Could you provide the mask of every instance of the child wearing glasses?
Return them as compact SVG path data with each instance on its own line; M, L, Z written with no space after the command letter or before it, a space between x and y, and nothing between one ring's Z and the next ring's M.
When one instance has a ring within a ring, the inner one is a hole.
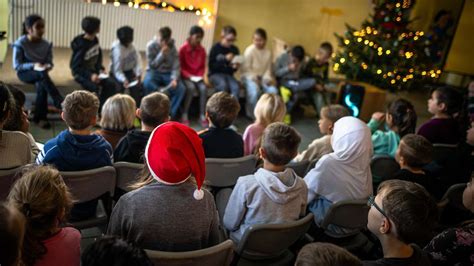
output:
M390 180L381 183L376 197L373 196L369 197L368 205L371 207L368 214L368 222L367 227L379 240L382 246L384 257L374 261L365 261L363 265L416 265L420 266L427 265L431 265L428 257L420 248L417 244L425 244L426 239L430 236L432 228L437 219L437 207L435 202L428 192L420 185L412 182L397 180Z

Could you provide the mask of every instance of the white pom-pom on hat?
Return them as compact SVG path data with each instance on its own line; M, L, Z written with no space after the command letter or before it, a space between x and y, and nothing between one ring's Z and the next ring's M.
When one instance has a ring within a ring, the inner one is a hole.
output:
M194 198L197 200L202 200L204 196L204 191L203 193L202 189L196 189L193 194Z

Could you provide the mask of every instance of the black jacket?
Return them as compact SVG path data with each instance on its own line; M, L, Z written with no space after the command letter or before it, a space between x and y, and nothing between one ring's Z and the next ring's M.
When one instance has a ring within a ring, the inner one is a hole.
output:
M84 38L84 33L75 37L71 43L71 48L73 52L70 63L70 66L73 76L79 76L90 79L90 76L95 73L95 74L99 74L104 68L102 64L102 52L100 47L99 42L97 37L91 41Z
M127 133L119 142L114 152L114 161L116 162L123 161L135 163L142 163L144 162L143 158L146 145L151 134L151 132L136 130L132 130Z

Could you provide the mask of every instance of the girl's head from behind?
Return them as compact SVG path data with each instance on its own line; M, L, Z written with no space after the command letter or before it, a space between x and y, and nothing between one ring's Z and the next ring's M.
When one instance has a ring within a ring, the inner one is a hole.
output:
M126 241L113 236L106 236L87 247L82 256L81 262L83 266L97 266L106 265L125 266L129 265L144 266L152 266L153 264L143 250Z
M121 131L131 129L135 118L136 105L135 101L131 96L124 94L117 94L107 99L103 106L101 111L102 117L100 123L101 127L105 129Z
M23 215L15 208L4 203L0 203L0 265L10 266L14 266L19 265L23 240L24 236L25 226L25 219Z
M23 91L13 86L10 86L9 89L13 98L15 103L12 109L9 117L4 126L4 130L15 131L21 131L26 132L29 128L28 114L25 111L24 106L26 99L26 97Z
M398 99L389 104L387 112L386 119L387 123L390 128L398 133L400 137L402 137L407 134L415 132L417 117L414 107L410 102L404 99Z
M444 114L446 115L453 116L461 110L463 100L461 94L451 88L447 87L443 87L432 90L430 99L428 101L428 110L431 114L436 115Z
M7 85L2 82L0 82L0 129L2 129L4 124L11 114L13 108L14 108L15 104L14 100Z
M33 41L37 40L41 40L45 32L45 23L44 19L40 16L36 14L33 14L26 17L24 22L23 25L23 34L27 34Z
M26 232L24 241L22 257L24 262L28 265L32 265L35 261L43 256L47 252L42 241L57 232L60 223L64 220L72 206L72 201L71 196L62 178L57 170L49 166L39 166L28 170L20 179L16 181L11 190L8 197L9 202L24 214L26 218Z
M334 123L341 118L345 116L349 116L350 114L348 110L348 109L341 105L333 104L335 105L324 106L321 110L320 114L320 118L318 122L319 129L321 133L321 134L328 135L332 134L333 132L334 127Z
M254 114L256 118L256 123L261 125L266 126L274 122L279 122L283 121L283 119L286 113L286 106L280 96L273 94L263 94L258 101L254 110Z

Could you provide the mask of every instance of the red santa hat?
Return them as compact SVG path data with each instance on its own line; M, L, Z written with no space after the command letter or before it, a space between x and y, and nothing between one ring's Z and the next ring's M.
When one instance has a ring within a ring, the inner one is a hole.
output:
M184 183L192 174L196 180L197 188L193 195L195 199L200 200L203 198L204 194L201 188L205 178L205 156L201 140L194 130L182 124L175 122L168 122L162 124L154 129L148 141L145 151L145 156L151 175L160 182L169 185L175 185Z

